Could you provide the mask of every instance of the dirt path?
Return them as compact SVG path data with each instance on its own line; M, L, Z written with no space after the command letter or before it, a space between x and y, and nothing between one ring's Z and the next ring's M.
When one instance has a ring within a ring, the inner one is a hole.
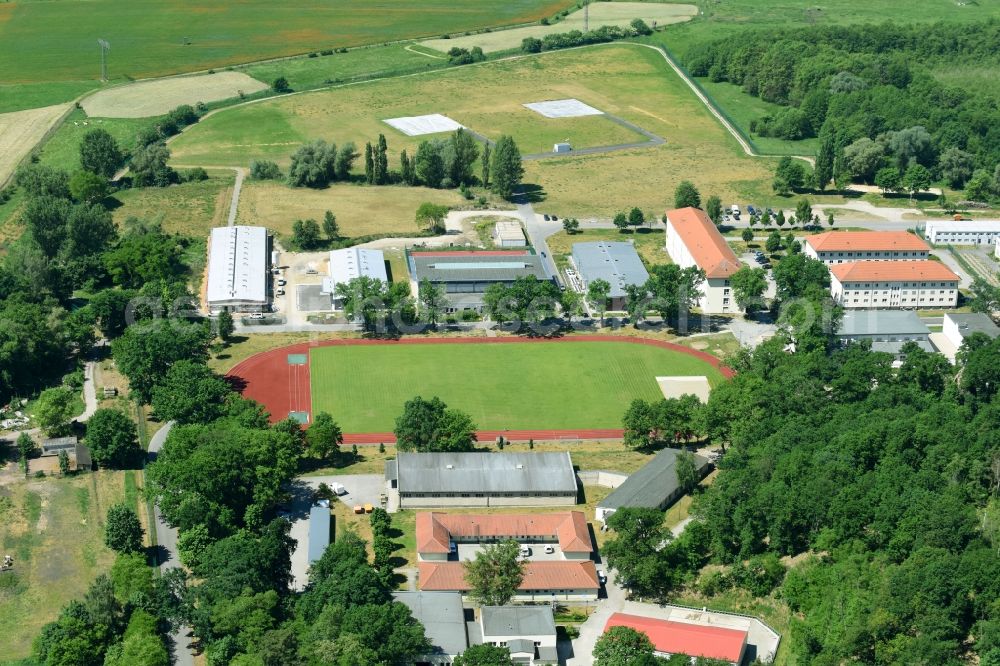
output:
M72 104L68 103L35 109L0 114L0 189L7 183L20 163L48 134L72 108Z
M235 168L236 176L230 207L228 218L228 226L234 227L237 215L238 204L242 187L243 181L246 175L247 170L243 168Z

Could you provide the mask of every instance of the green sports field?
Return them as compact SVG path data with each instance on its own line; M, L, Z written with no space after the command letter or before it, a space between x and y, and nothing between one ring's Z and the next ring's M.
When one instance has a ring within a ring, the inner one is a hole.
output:
M722 379L717 369L694 357L658 347L624 342L526 342L498 344L440 344L335 346L314 348L309 352L313 412L328 411L347 433L390 432L405 402L415 396L439 397L450 406L467 412L480 429L558 429L619 428L625 409L634 398L654 400L662 396L654 377L704 375L714 384Z

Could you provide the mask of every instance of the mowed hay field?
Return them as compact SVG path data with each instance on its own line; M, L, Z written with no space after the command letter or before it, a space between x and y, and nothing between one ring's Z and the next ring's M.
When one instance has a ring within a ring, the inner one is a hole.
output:
M69 109L69 105L62 104L36 109L0 114L0 185L1 187L14 172L17 166L31 151L34 147Z
M510 132L526 154L531 144L550 151L554 134L579 146L574 133L579 132L584 145L612 144L615 125L603 118L547 119L523 107L522 103L573 97L604 111L621 117L667 139L665 145L597 155L538 160L526 164L526 182L544 187L548 207L559 215L594 215L606 217L635 206L652 211L662 209L679 180L692 179L705 195L716 192L726 200L745 198L769 185L774 162L748 157L667 65L658 51L638 45L614 44L495 62L415 76L354 85L247 105L219 112L186 131L170 144L176 160L191 164L247 165L252 159L267 158L287 164L291 153L305 141L320 138L336 142L353 141L360 145L384 132L389 142L391 168L398 169L398 154L403 147L412 153L422 137L407 137L380 121L392 117L441 113L491 138ZM589 120L602 124L599 137L591 129L594 125Z
M653 400L663 397L654 378L658 376L706 375L715 384L722 375L708 363L688 355L661 348L626 342L560 342L556 341L491 344L416 344L320 347L309 350L313 411L329 411L347 433L390 432L406 401L418 395L428 399L436 395L450 406L468 413L480 429L559 429L620 428L623 413L633 398Z
M490 26L537 21L573 4L568 0L508 0L499 4L474 0L322 0L207 2L203 0L93 0L85 3L72 0L30 1L0 5L0 83L20 83L40 81L96 80L101 72L96 38L108 39L112 47L109 63L110 76L141 78L198 70L329 48L356 46L410 38L426 37Z
M3 509L0 515L0 543L4 553L15 557L15 572L0 578L0 661L29 657L33 639L45 624L56 619L61 608L72 599L81 599L94 578L110 569L115 554L104 546L102 533L106 512L112 504L122 501L125 495L124 476L135 472L100 471L67 478L49 478L9 484L0 488Z
M200 102L206 103L237 97L241 93L248 94L267 89L269 85L240 72L220 72L212 74L168 78L159 80L141 81L103 90L89 96L80 104L90 117L123 118L139 118L163 115L180 105L194 105Z
M455 207L466 201L454 190L438 190L420 187L365 187L348 184L337 184L325 189L292 188L278 182L245 180L242 188L237 216L238 224L265 226L281 235L291 235L293 222L299 219L311 219L321 222L327 209L336 215L341 236L354 237L374 234L397 233L415 234L421 230L415 223L415 212L422 203L427 202Z
M574 30L585 31L586 27L583 9L578 9L560 21L547 25L536 25L448 39L437 39L422 41L421 45L444 53L454 47L470 49L478 45L486 53L504 50L520 48L522 41L527 38L541 39L548 35L568 32ZM594 30L603 26L627 27L633 19L641 18L651 26L659 26L688 21L698 14L698 7L691 4L662 4L654 2L594 2L589 7L589 29Z

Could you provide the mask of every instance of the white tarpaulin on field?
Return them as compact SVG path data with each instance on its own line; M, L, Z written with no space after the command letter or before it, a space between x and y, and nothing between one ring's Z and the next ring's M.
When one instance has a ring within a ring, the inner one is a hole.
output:
M549 118L561 118L576 117L596 115L603 115L603 112L576 99L564 99L562 100L556 100L524 104L523 106Z
M387 124L409 136L415 136L454 131L464 126L442 114L431 114L422 116L393 118L383 121Z

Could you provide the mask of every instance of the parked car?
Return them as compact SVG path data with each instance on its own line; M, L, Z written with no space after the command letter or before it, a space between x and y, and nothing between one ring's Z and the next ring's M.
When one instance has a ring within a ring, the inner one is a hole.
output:
M531 548L523 544L520 549L520 555L523 559L529 557L532 553Z
M748 204L747 208L747 212L751 215L755 215L758 213L757 209L753 206Z
M558 221L559 219L557 215L551 215L552 222L553 221Z
M543 218L545 221L549 221L550 220L550 216L547 214L543 214Z
M277 282L278 286L285 286L287 283L288 282L284 279L278 279Z
M272 268L271 271L271 273L275 275L279 275L281 273L281 269L279 268Z
M456 543L452 541L449 544L449 550L450 554L457 554L458 550L457 547L457 543Z
M256 312L249 315L249 319L254 320L259 320L264 318L264 314L259 312Z
M601 585L605 585L607 582L607 574L603 571L599 571L598 574L599 581Z
M736 204L731 204L730 211L733 216L738 219L741 213L740 207Z
M283 289L277 289L275 293L276 296L284 296L285 294L285 290Z
M772 208L768 207L765 212L768 216L772 216L772 218L775 214Z

